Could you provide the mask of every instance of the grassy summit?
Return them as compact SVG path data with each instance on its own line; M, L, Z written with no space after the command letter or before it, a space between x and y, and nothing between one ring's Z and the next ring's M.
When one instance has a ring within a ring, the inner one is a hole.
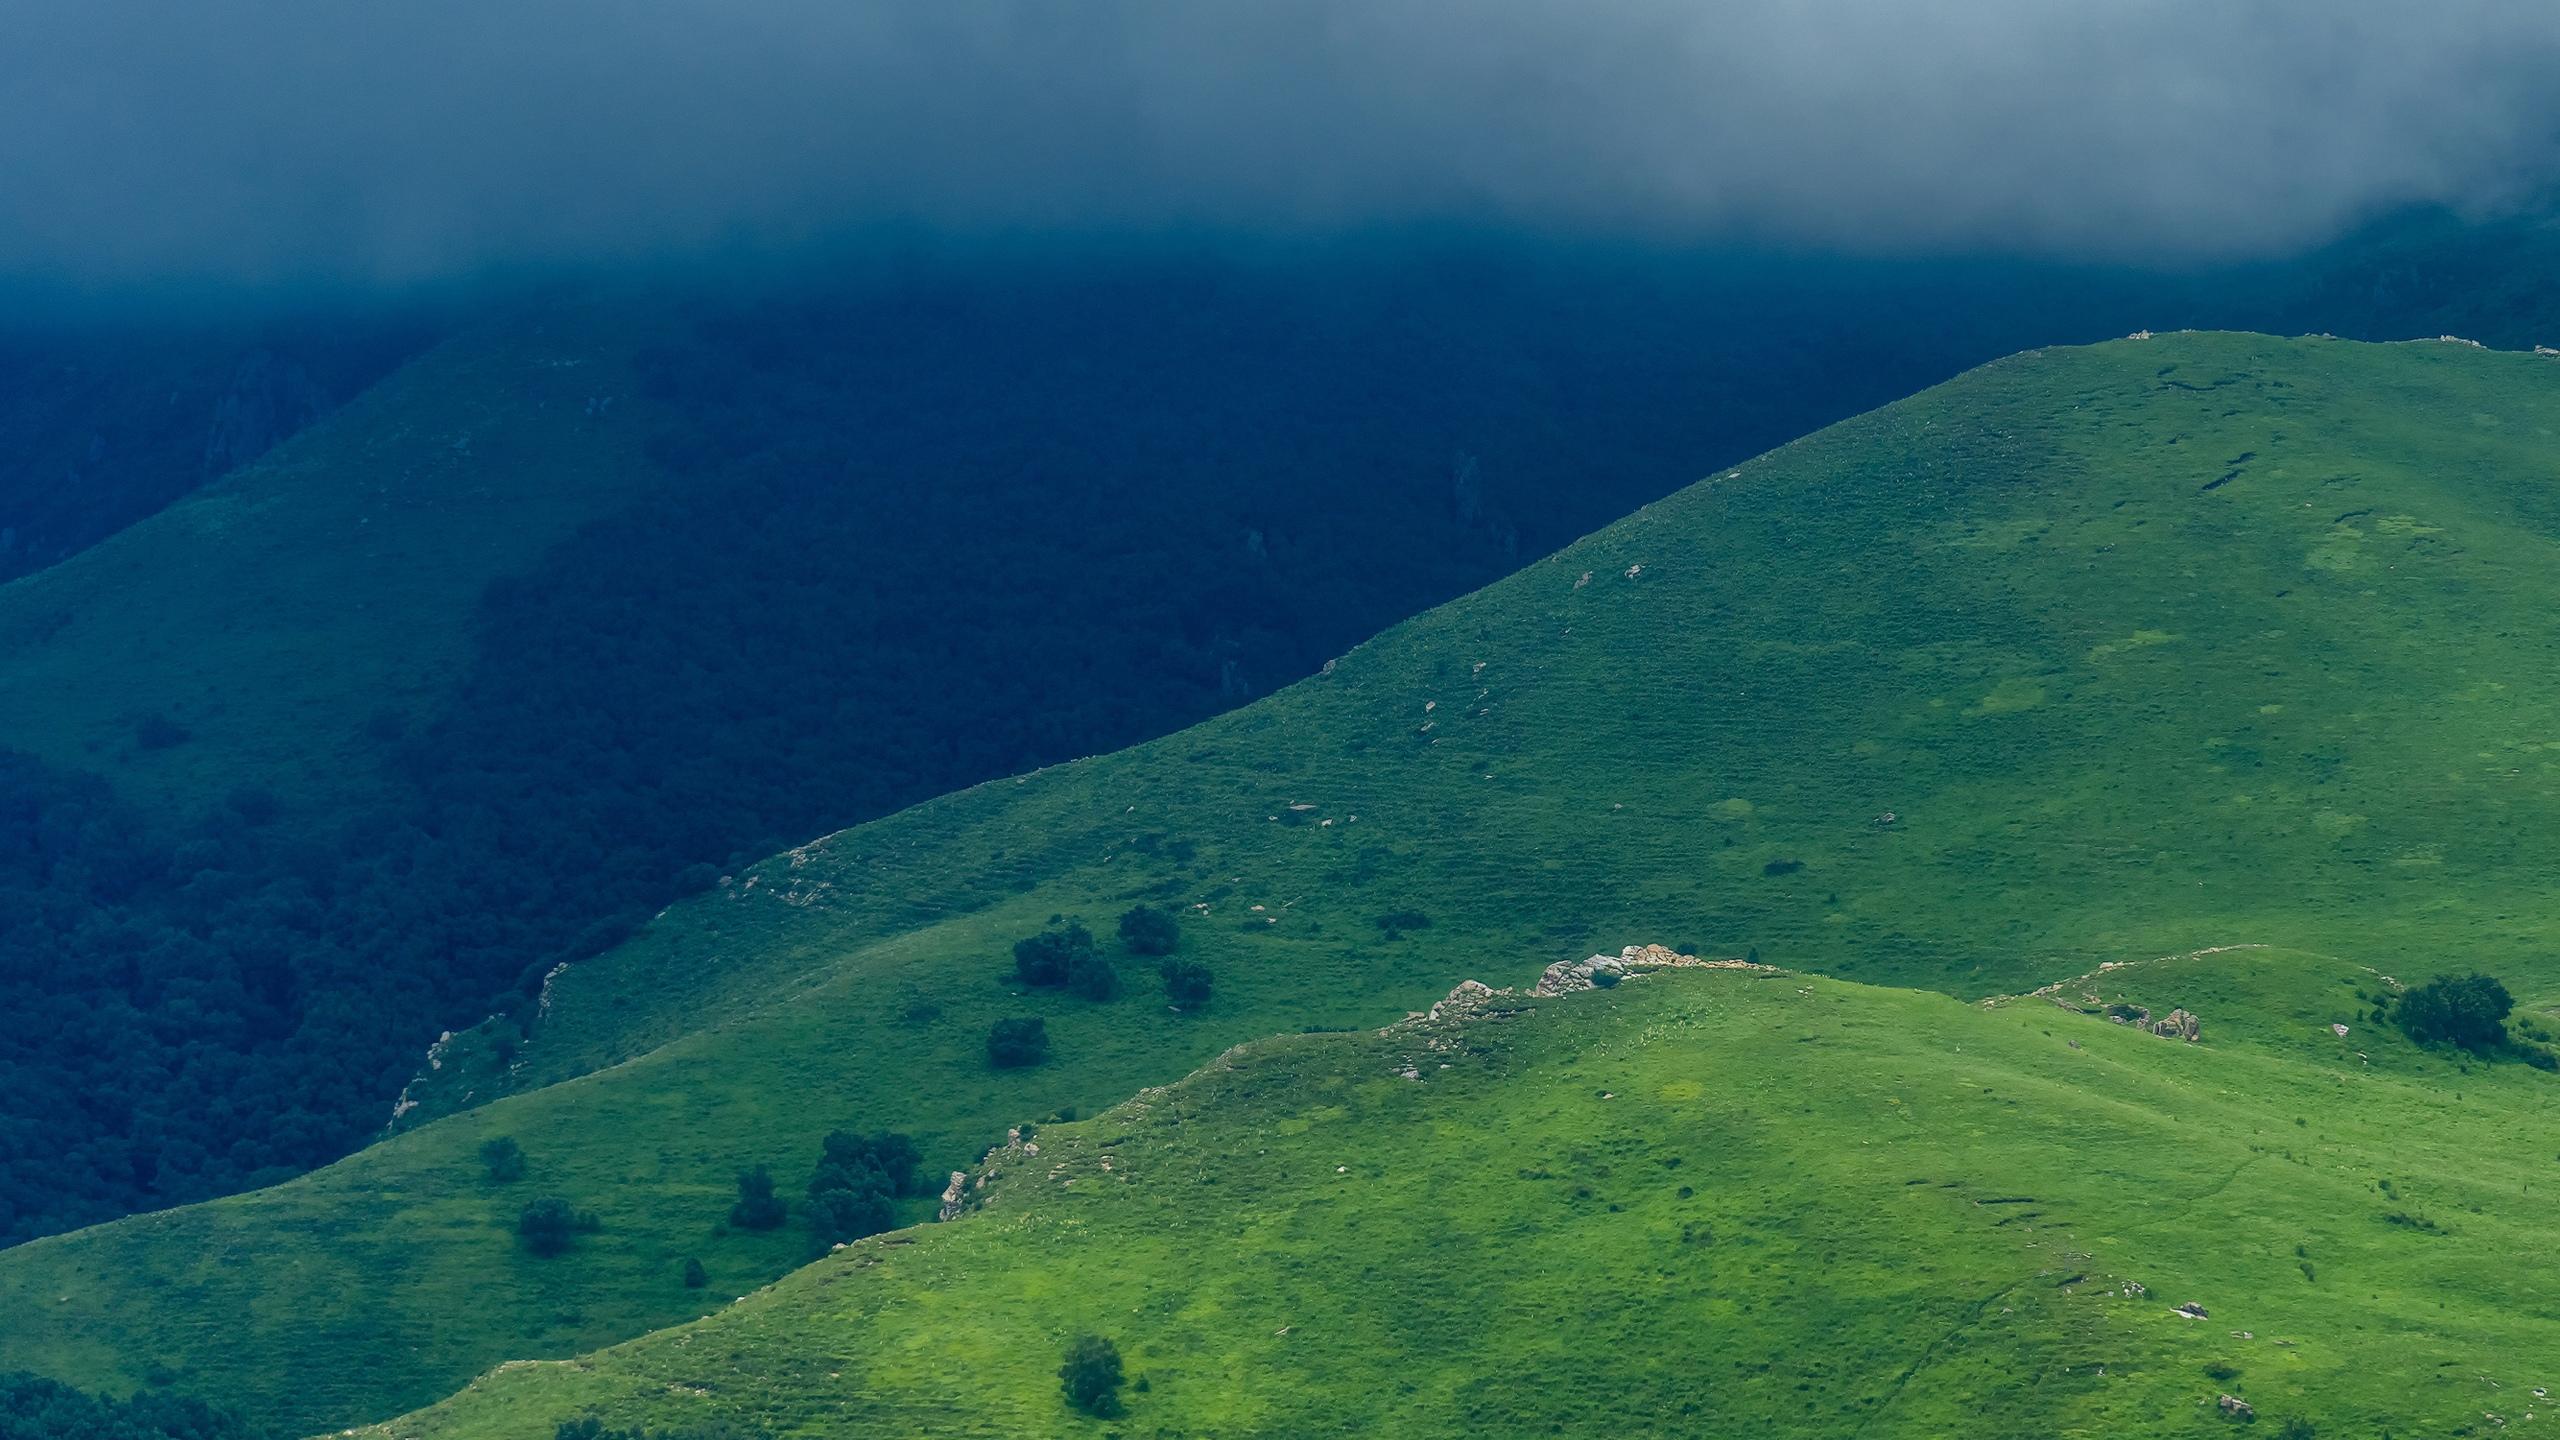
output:
M936 1166L969 1162L1013 1123L1166 1083L1236 1042L1308 1027L1382 1024L1500 956L1550 957L1644 936L1853 979L1973 995L2022 990L2105 963L2244 941L2285 944L2419 979L2440 961L2497 970L2530 1006L2560 990L2542 881L2560 861L2560 771L2551 760L2560 365L2463 347L2183 335L2018 356L1713 477L1491 587L1392 630L1295 688L1161 742L953 795L780 856L667 913L631 942L550 982L542 1030L504 1078L466 1044L436 1074L450 1097L526 1092L400 1137L288 1186L24 1246L0 1256L0 1362L120 1390L161 1364L197 1391L312 1429L422 1405L498 1361L570 1355L698 1315L798 1262L798 1233L720 1234L735 1169L765 1162L795 1195L828 1128L910 1130ZM1107 923L1138 898L1184 912L1183 953L1216 971L1217 999L1200 1015L1167 1014L1139 964L1118 1003L1011 994L1005 947L1059 913ZM507 1231L529 1188L596 1211L603 1228L556 1260L523 1255ZM1031 1070L990 1072L981 1045L991 1020L1045 1015L1054 1058ZM531 1157L527 1182L489 1186L473 1151L504 1133ZM702 1259L713 1284L683 1288L685 1258Z
M1551 1001L1494 996L1469 1018L1243 1046L1186 1080L996 1155L976 1214L859 1243L699 1323L566 1363L507 1367L440 1405L369 1432L402 1440L511 1440L584 1415L686 1433L1013 1436L1096 1434L1060 1400L1056 1358L1080 1332L1113 1338L1131 1376L1120 1435L1681 1433L1742 1435L2219 1434L2230 1394L2275 1432L2454 1434L2491 1412L2521 1424L2560 1376L2560 1330L2517 1258L2550 1243L2560 1185L2547 1144L2555 1082L2517 1065L2466 1073L2358 1025L2358 966L2246 947L2108 972L2088 992L2201 1007L2206 1037L2190 1046L2029 999L1986 1011L1942 996L1781 974L1674 970Z

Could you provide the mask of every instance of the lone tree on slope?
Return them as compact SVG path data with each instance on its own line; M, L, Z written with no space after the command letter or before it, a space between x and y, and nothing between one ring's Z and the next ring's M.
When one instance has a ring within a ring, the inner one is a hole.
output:
M1090 1333L1077 1337L1068 1348L1058 1373L1069 1405L1086 1414L1107 1419L1122 1412L1118 1393L1124 1381L1122 1359L1116 1346L1110 1339Z

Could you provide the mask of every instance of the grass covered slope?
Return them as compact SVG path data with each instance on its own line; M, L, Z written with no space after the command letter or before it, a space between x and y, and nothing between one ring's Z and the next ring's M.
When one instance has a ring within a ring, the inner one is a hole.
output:
M1855 978L1974 994L2022 990L2103 962L2245 940L2292 944L2422 977L2438 956L2498 971L2529 1002L2560 989L2542 880L2560 861L2560 790L2551 756L2560 364L2469 348L2186 335L2018 356L1710 479L1492 587L1392 630L1303 685L1155 744L958 793L776 858L669 912L621 949L553 977L540 1030L501 1077L495 1051L456 1046L436 1075L455 1095L512 1083L530 1092L413 1132L292 1185L29 1245L0 1256L0 1361L119 1391L161 1365L195 1391L310 1430L412 1409L500 1360L568 1355L693 1316L794 1263L796 1238L719 1233L733 1170L762 1162L795 1194L828 1128L909 1130L942 1165L971 1160L1012 1123L1166 1082L1236 1042L1313 1025L1374 1025L1435 996L1492 955L1556 956L1638 934ZM1060 912L1107 922L1142 897L1184 911L1184 953L1216 971L1217 999L1199 1016L1165 1014L1141 965L1115 1005L1013 993L1004 948ZM596 1210L604 1229L554 1261L521 1254L506 1230L529 1189ZM982 1044L991 1020L1046 1015L1054 1057L1036 1070L990 1073ZM536 1166L519 1188L481 1182L474 1148L513 1134ZM687 1256L716 1277L707 1291L680 1287ZM1389 936L1373 920L1395 910L1430 916Z
M370 1432L400 1440L513 1440L583 1415L691 1434L1006 1436L1096 1434L1062 1402L1054 1369L1072 1335L1109 1336L1144 1389L1126 1392L1118 1435L1599 1433L1995 1435L2224 1433L2221 1394L2325 1434L2441 1434L2546 1408L2560 1330L2527 1266L2560 1227L2560 1181L2545 1134L2560 1096L2552 1078L2517 1065L2463 1070L2361 1026L2358 966L2251 947L2110 972L2093 984L2204 1012L2204 1041L2190 1046L2029 999L1986 1010L1935 995L1750 970L1669 971L1549 1001L1497 996L1466 1018L1256 1043L1086 1122L1040 1128L1036 1152L998 1151L975 1214L859 1243L698 1324L566 1363L506 1367L440 1405Z
M440 345L254 465L53 566L0 588L0 743L109 778L128 799L157 813L189 813L246 786L333 809L376 784L382 746L364 733L371 717L438 698L470 660L472 613L491 580L532 568L550 546L625 499L644 474L636 460L640 426L588 402L631 388L616 347L532 324L474 329ZM185 734L183 742L143 744L139 731L155 715Z

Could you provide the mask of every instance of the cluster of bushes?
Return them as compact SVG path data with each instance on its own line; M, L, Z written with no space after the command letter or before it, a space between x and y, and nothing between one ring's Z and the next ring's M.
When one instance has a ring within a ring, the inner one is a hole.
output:
M919 1192L920 1151L907 1135L889 1132L862 1134L840 1130L826 1134L806 1192L805 1210L816 1250L897 1228L895 1200ZM528 1252L541 1258L557 1257L573 1247L577 1237L599 1229L598 1216L554 1195L529 1201L520 1211L514 1231ZM770 1231L788 1222L790 1207L779 1195L769 1166L759 1164L737 1172L738 1198L728 1212L728 1225L744 1231ZM483 1145L481 1154L493 1180L520 1178L525 1168L523 1153L509 1137L499 1137ZM686 1288L697 1289L708 1284L708 1272L697 1258L687 1258L681 1274Z
M2445 975L2405 991L2392 1008L2392 1017L2406 1035L2422 1044L2444 1044L2479 1053L2491 1051L2507 1042L2504 1022L2513 1009L2512 997L2498 980L2477 972L2460 977Z
M1014 979L1029 988L1063 990L1088 1000L1106 1002L1121 994L1120 973L1081 921L1053 915L1048 928L1014 943ZM1178 922L1170 912L1141 904L1122 914L1117 929L1122 945L1133 955L1163 957L1158 970L1169 1002L1178 1010L1196 1010L1210 1002L1214 978L1205 963L1174 957L1181 936ZM990 1064L1000 1069L1037 1065L1047 1058L1049 1043L1043 1018L1017 1017L995 1021L985 1043Z
M1120 984L1117 969L1099 953L1094 937L1080 921L1060 922L1054 917L1050 928L1015 943L1013 950L1016 976L1024 985L1035 988L1062 988L1087 1000L1108 1001L1119 994Z
M806 1190L806 1211L818 1249L896 1228L895 1198L918 1193L921 1154L908 1135L889 1132L865 1134L836 1130L823 1138L820 1156ZM738 1229L764 1231L780 1227L788 1218L788 1205L779 1197L769 1167L756 1164L737 1175L739 1198L729 1212L729 1224Z

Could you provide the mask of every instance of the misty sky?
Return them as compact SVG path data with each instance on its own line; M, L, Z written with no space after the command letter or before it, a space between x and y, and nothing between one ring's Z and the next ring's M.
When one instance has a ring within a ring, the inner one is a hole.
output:
M2511 0L1143 0L0 0L0 277L109 288L137 282L406 283L505 268L776 250L883 233L1103 237L1185 230L1296 234L1440 220L1679 239L1742 237L1883 251L1972 247L2097 256L2250 252L2305 242L2394 202L2488 203L2553 178L2560 118L2560 3Z

